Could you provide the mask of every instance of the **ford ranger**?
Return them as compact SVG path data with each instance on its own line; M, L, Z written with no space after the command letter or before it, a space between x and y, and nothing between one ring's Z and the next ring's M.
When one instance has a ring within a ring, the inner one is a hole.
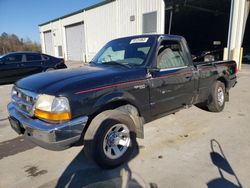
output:
M33 75L20 80L14 84L11 95L12 101L8 104L9 120L12 128L19 134L24 134L26 138L44 148L54 150L62 150L83 143L85 155L102 167L111 168L120 165L129 159L136 145L136 138L143 138L143 124L163 116L174 113L184 108L199 104L205 106L212 112L219 112L223 110L225 102L229 100L229 91L236 83L236 73L237 69L235 61L199 62L193 62L185 39L181 36L169 35L155 35L134 36L116 39L109 42L100 50L89 64L80 68L54 71Z

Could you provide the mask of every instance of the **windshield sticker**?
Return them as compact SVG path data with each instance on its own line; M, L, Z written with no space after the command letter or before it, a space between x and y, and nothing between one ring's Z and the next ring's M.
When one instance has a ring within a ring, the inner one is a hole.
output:
M137 43L146 43L148 40L148 38L134 38L136 39L132 39L130 42L130 44Z

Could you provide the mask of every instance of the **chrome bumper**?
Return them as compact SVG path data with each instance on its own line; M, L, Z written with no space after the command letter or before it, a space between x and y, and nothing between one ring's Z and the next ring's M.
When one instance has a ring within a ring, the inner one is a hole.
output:
M10 118L13 118L19 121L22 130L22 134L33 142L42 147L46 149L53 150L63 150L70 147L75 143L79 141L83 130L87 122L88 118L87 116L80 117L64 123L58 124L52 124L42 121L38 119L33 119L21 113L15 109L14 103L9 103L7 108L9 113Z

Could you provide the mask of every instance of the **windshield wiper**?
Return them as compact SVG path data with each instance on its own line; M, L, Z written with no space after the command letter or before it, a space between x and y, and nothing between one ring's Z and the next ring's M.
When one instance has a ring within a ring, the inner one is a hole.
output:
M130 65L121 63L116 61L107 61L109 62L104 62L101 64L108 64L115 65L119 65L123 66L127 68L132 68Z

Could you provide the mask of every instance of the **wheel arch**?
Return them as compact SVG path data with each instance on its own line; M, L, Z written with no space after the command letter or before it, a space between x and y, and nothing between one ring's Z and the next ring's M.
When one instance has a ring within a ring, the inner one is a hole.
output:
M225 86L226 90L228 87L228 82L226 78L222 76L220 77L216 80L222 82Z
M92 112L90 113L88 121L84 129L82 134L83 138L92 120L99 114L104 111L108 110L112 110L116 109L129 114L131 118L134 122L136 127L136 136L139 138L144 138L143 123L144 125L144 118L141 113L141 111L139 107L135 102L135 101L132 97L127 94L121 93L111 93L111 94L103 96L94 104Z
M228 82L226 78L221 76L222 77L220 77L216 80L222 82L225 86L225 99L228 103L229 99L229 93L228 89L229 91Z

